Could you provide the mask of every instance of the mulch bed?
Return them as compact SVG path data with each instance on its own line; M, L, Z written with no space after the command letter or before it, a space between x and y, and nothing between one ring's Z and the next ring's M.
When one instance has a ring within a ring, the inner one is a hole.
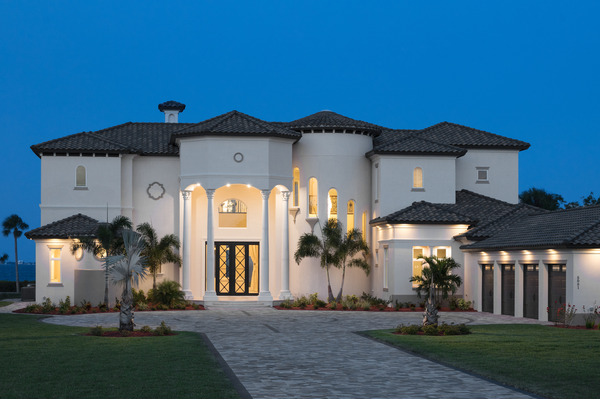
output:
M383 312L424 312L424 309L420 307L413 308L415 309L405 308L396 309L393 307L386 307L382 309L375 307L371 307L368 311L361 308L357 308L356 310L344 309L339 304L335 310L334 310L327 306L316 309L320 311L360 311ZM274 306L275 309L280 310L316 310L312 305L309 305L304 308L296 307L287 308L280 306ZM445 312L471 312L475 311L474 309L464 310L451 310L448 308L442 308L438 311Z
M584 330L596 330L600 329L596 326L592 329L588 329L584 326L580 325L574 326L554 325L546 325L550 327L551 327L567 329Z
M109 331L104 331L101 336L104 337L128 338L135 337L147 337L151 336L160 337L159 335L156 335L152 332L144 332L137 330L135 330L126 335L121 334L121 332L117 330L111 330ZM94 335L88 332L81 335L88 336L97 336L99 335ZM177 334L175 332L170 334L162 335L163 336L173 336Z
M92 307L86 310L76 309L72 307L66 312L60 312L57 308L52 311L46 312L41 311L29 312L24 308L12 311L15 313L39 314L50 315L79 315L83 314L104 313L115 313L121 310L114 308L108 309L101 309L98 307ZM143 311L136 308L134 311L137 312L167 311L177 311L206 310L201 304L196 307L187 305L185 309L169 309L165 310L159 309L153 310L149 308Z

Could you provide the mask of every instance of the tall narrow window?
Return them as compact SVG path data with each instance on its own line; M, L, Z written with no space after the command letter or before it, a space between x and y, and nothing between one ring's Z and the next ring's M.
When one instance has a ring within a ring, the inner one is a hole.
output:
M384 289L388 289L389 285L389 265L388 250L388 246L384 246L384 250L383 271L383 287Z
M418 167L416 167L413 172L413 188L423 188L423 173L422 168Z
M367 227L367 216L366 212L363 212L362 217L362 234L363 240L367 241L367 231L366 233Z
M378 204L379 198L380 186L380 179L379 162L374 165L375 170L375 174L374 181L375 179L374 192L374 202Z
M86 171L85 167L80 165L81 166L77 166L76 171L76 187L86 187Z
M318 211L318 196L317 198L318 190L318 184L317 179L313 177L309 181L309 212L308 210L309 217L317 217Z
M50 248L50 283L61 283L61 248Z
M337 198L338 200L337 191L334 189L330 189L328 193L328 219L333 219L337 220L338 218L338 203Z
M293 192L292 203L293 207L298 207L299 205L299 181L300 177L299 168L294 168L293 173L293 186L292 190Z
M354 229L354 214L355 204L353 200L349 200L347 204L347 230L348 232Z
M219 207L219 227L226 227L245 228L247 225L247 209L246 205L242 201L235 199L229 199L221 203Z

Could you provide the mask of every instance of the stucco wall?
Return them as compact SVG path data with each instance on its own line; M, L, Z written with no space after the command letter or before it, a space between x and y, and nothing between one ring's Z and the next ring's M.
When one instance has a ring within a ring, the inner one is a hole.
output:
M518 203L518 158L519 152L515 150L483 150L469 149L466 155L456 160L456 190L466 189L491 197L512 203ZM477 167L482 167L489 168L488 173L489 183L477 183Z
M121 213L121 157L113 157L41 156L41 226L49 223L79 213L84 214L102 221L106 220L108 207L108 216L110 220ZM80 165L85 166L87 175L87 185L85 189L75 188L76 167Z

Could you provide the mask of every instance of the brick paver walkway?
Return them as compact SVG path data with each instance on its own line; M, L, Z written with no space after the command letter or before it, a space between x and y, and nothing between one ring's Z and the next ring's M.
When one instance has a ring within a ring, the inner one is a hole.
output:
M296 311L246 307L238 308L225 306L199 311L136 313L136 325L158 326L163 320L174 329L205 333L253 398L525 398L525 394L438 364L357 335L353 332L365 330L392 328L401 323L418 323L421 319L421 313L396 313L325 311ZM533 320L479 313L441 313L443 322L487 324L492 323L538 323ZM91 314L76 316L56 316L44 320L50 323L77 326L117 326L118 318L116 314Z

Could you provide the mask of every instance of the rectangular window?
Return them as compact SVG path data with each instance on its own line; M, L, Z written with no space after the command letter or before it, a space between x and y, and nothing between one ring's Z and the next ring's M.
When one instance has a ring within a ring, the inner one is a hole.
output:
M50 248L50 283L61 283L61 248Z
M375 167L375 183L374 187L375 191L374 200L375 203L379 203L378 202L380 187L380 176L379 165L377 162L374 167Z
M433 253L436 257L441 259L451 257L450 251L451 253L451 248L449 247L434 247L434 249Z
M384 250L383 271L383 287L384 289L388 289L389 285L389 267L388 250L388 246L384 246Z
M429 249L426 247L417 246L412 248L412 276L421 276L422 272L423 264L424 260L423 260L418 257L428 256ZM419 285L415 282L411 282L413 287L417 287Z
M489 183L489 167L476 167L476 175L477 173L476 180L476 184Z

